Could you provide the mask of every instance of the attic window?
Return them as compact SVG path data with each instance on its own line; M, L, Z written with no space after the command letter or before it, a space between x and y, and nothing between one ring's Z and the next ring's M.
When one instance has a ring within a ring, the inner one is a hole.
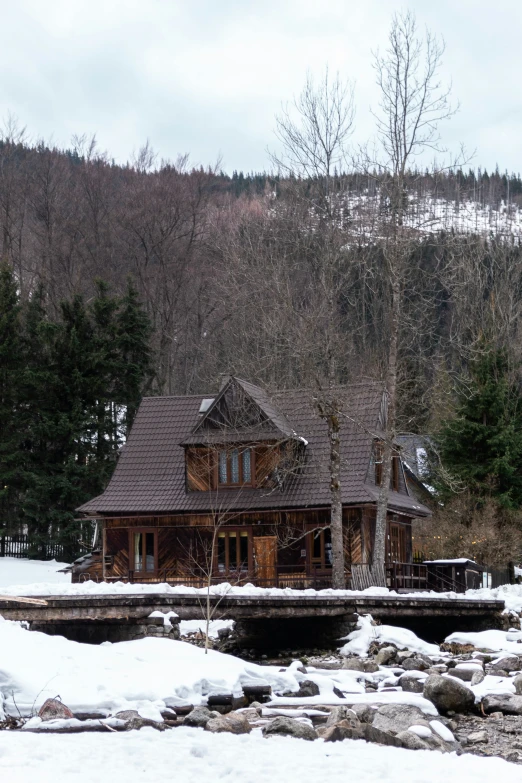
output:
M220 450L218 457L218 478L220 486L239 486L247 484L252 484L252 457L250 448L243 449L235 448L227 450Z
M201 401L200 407L198 412L200 416L207 412L214 401L214 398L206 398Z

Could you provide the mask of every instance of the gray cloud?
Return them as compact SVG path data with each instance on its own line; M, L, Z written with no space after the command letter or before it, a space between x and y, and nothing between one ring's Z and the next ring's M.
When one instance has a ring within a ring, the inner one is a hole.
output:
M300 90L307 69L320 73L326 63L357 82L356 94L358 107L356 141L366 141L374 133L369 107L378 101L371 64L371 50L384 45L391 14L402 6L386 0L368 0L363 4L345 0L139 0L20 0L16 5L3 0L2 9L0 116L15 113L34 138L51 139L65 147L74 133L96 133L101 146L121 162L148 138L161 157L172 158L188 151L194 163L213 163L221 153L224 169L260 170L269 166L265 148L273 144L274 116L282 103ZM522 104L520 93L522 6L511 0L498 0L494 5L480 0L438 1L418 0L410 3L420 22L445 37L447 45L443 77L453 82L453 95L461 101L461 111L442 131L451 149L463 141L469 150L478 149L472 165L522 170Z

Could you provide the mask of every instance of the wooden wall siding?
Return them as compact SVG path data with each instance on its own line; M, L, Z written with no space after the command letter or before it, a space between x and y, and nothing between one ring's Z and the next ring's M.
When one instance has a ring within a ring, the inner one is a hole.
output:
M209 448L188 448L186 451L186 479L188 491L208 491L215 488L215 472L216 466L215 451Z
M106 531L105 546L105 550L104 555L112 557L112 563L105 566L105 577L116 577L127 576L129 568L129 537L128 530L122 530L111 529Z
M356 563L364 563L364 553L362 523L362 516L361 509L346 509L343 513L343 522L345 533L345 556L347 562Z
M279 444L256 445L255 454L255 485L258 487L268 487L275 486L274 473L281 459L281 450Z

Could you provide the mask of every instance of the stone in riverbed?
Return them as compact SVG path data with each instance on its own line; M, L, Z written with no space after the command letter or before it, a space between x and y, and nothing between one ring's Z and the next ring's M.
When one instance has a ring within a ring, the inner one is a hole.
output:
M319 686L314 682L310 680L303 680L300 684L298 693L293 694L297 697L306 698L315 696L319 695L320 691Z
M49 698L44 702L37 715L44 721L48 721L58 719L69 719L74 717L72 711L58 699L54 698Z
M489 714L499 712L510 715L522 715L522 695L504 694L489 694L482 699L482 707L485 713Z
M377 729L393 734L397 734L402 731L407 731L412 725L424 725L429 729L429 724L424 713L417 707L405 704L387 704L379 707L374 716L372 725Z
M251 727L246 716L240 713L230 713L227 715L219 715L215 718L211 718L205 725L205 730L214 733L223 733L244 734L251 732Z
M491 665L492 670L500 670L508 672L511 671L520 670L521 666L520 659L515 655L508 655L494 661Z
M479 669L476 670L478 671L473 672L473 674L470 683L472 686L476 685L480 683L485 679L485 675L483 671Z
M325 731L321 735L325 742L331 742L342 741L346 739L359 739L363 737L364 733L362 725L357 726L353 725L351 721L347 720L343 720L332 726L327 727Z
M278 716L263 728L262 732L265 737L284 735L285 736L291 736L302 739L309 740L314 740L318 738L317 732L309 724L300 722L290 717Z
M412 670L423 671L429 668L431 664L426 662L424 659L417 656L410 658L403 661L401 665L407 671Z
M400 677L399 683L403 691L407 692L416 693L423 693L423 681L417 677L407 674L405 674Z
M519 674L515 676L513 680L513 684L515 688L515 693L518 695L522 695L522 674Z
M477 731L471 733L467 736L467 740L469 744L488 743L488 736L485 730Z
M378 671L379 667L375 661L371 660L364 659L358 658L348 658L343 661L343 669L353 670L365 673L372 673Z
M412 750L430 749L430 745L423 739L413 732L406 730L398 733L397 738L401 743L402 747Z
M379 665L387 665L395 660L397 652L396 648L392 646L388 646L381 648L375 657L375 662Z
M218 712L209 710L206 706L196 706L183 720L183 725L193 727L205 727L207 723L210 719L214 719L220 716Z
M453 677L445 677L438 675L430 675L425 682L423 692L424 697L433 703L441 713L452 711L457 713L462 712L467 712L473 710L475 700L473 692L459 680Z

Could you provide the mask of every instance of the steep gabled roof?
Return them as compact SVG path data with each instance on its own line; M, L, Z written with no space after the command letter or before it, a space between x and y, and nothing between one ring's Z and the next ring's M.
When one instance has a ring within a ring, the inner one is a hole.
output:
M254 510L328 507L330 503L329 444L326 422L318 416L310 390L305 389L277 392L271 395L250 383L233 379L263 413L263 424L280 437L299 439L306 442L304 467L299 474L291 477L280 489L265 490L257 488L223 489L216 491L187 493L185 479L185 444L202 442L199 431L202 418L199 413L201 402L210 395L144 398L109 485L103 494L80 507L79 512L94 514L152 514L203 513L216 508L216 503L226 502L227 510ZM377 489L369 477L368 467L374 439L381 436L383 388L379 383L363 382L335 390L335 394L341 405L341 479L343 504L376 503ZM430 511L404 492L390 492L390 508L415 516L426 516ZM236 441L238 436L235 430L231 435Z
M226 382L212 403L199 419L188 437L183 440L182 445L199 445L211 442L249 441L254 442L269 438L290 439L298 437L286 417L274 405L268 394L259 387L236 377L230 377ZM238 405L237 420L232 427L224 412L234 405ZM240 400L236 400L239 394Z

